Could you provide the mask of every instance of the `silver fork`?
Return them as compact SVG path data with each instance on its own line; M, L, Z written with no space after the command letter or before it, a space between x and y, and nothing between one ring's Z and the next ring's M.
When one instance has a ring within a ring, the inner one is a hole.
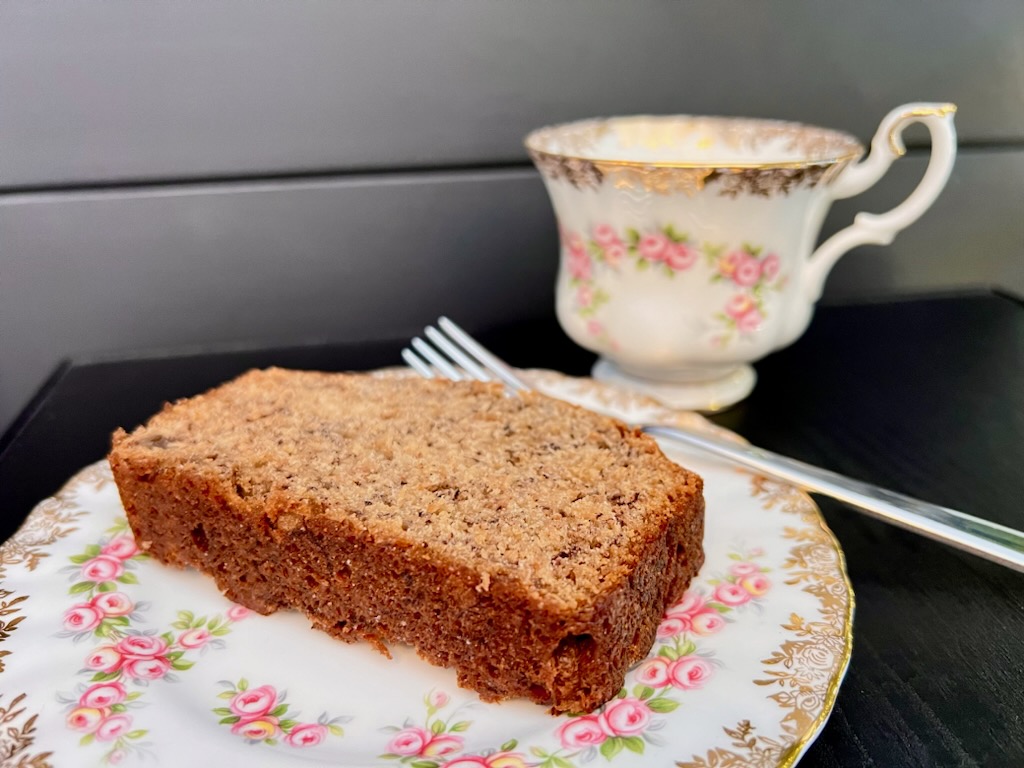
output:
M660 425L636 425L652 436L698 448L809 491L832 497L874 517L996 562L1018 571L1024 571L1024 533L956 510L926 502L753 446L734 443L706 434ZM432 344L416 336L400 354L409 366L426 378L440 377L452 380L500 381L514 392L529 390L529 386L507 364L491 353L451 320L441 316L436 327L428 326L423 333Z

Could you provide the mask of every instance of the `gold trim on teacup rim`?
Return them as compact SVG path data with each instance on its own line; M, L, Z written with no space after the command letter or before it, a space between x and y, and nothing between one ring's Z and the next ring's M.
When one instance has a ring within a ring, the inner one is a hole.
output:
M591 119L539 128L523 139L532 161L548 180L564 180L577 189L597 189L606 184L634 195L641 191L661 195L683 193L691 197L713 183L719 196L734 198L745 195L767 198L828 184L865 151L864 145L848 133L801 123L755 118L678 115L656 116L644 115ZM782 140L788 151L798 154L802 159L758 162L664 161L611 157L595 148L597 141L614 129L628 144L654 149L692 139L695 132L706 131L706 141L721 142L734 151L756 150L765 142ZM556 140L559 152L550 147Z
M798 122L758 118L718 116L682 115L645 115L593 118L546 126L530 132L524 139L524 145L531 154L555 161L570 161L595 165L599 168L629 168L647 170L675 169L712 171L798 169L826 166L849 162L863 155L866 147L850 133ZM553 151L546 145L559 134L568 135L577 134L575 140L578 146L583 142L593 142L615 126L630 124L711 124L741 126L751 129L747 138L753 142L786 136L796 141L801 136L815 136L822 141L829 140L848 149L840 153L792 161L758 162L705 162L649 161L602 157L598 154L578 149L574 151Z

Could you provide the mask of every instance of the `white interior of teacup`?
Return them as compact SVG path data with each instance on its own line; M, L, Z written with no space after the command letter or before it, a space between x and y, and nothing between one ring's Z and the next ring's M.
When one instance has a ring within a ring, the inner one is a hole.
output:
M542 128L530 134L526 140L527 147L539 152L601 162L670 166L724 167L830 163L857 157L863 153L863 146L853 137L843 132L790 122L744 118L683 116L638 116L588 120Z

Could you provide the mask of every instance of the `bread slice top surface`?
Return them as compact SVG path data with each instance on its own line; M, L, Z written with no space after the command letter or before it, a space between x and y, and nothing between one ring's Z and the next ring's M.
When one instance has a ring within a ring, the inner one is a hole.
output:
M667 459L652 439L615 420L536 393L506 397L500 385L271 369L252 371L205 394L171 404L132 434L115 434L113 453L131 464L159 466L210 480L255 513L289 506L301 516L322 515L353 524L381 540L425 548L440 557L467 565L482 577L477 589L486 590L495 577L515 578L540 601L574 609L627 579L645 542L660 535L673 518L684 513L701 488L701 479Z

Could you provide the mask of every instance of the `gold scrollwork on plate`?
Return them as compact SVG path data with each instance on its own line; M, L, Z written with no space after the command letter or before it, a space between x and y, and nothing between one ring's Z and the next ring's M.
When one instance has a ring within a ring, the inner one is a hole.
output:
M45 500L36 507L19 530L7 541L0 545L0 580L4 577L9 567L22 564L30 571L36 568L41 559L48 556L46 548L75 531L74 523L88 512L79 506L75 498L79 488L84 485L90 485L97 491L113 480L105 462L89 466L71 478L56 495Z
M750 476L751 494L766 509L776 508L799 519L796 524L786 527L782 537L793 543L782 566L788 585L799 586L818 601L817 617L807 618L793 613L782 627L789 637L761 662L765 665L762 676L752 682L771 691L768 696L782 710L778 728L785 737L759 735L749 719L721 729L731 741L689 761L676 762L679 768L791 768L818 732L831 711L852 652L854 597L842 550L811 497L795 487L743 471ZM541 391L554 389L588 399L605 408L633 411L642 407L648 420L698 431L705 431L743 443L741 437L718 427L695 413L667 408L655 400L585 378L576 379L547 370L533 369L523 372L530 383Z
M788 516L782 530L786 555L778 572L788 585L813 597L811 615L790 615L781 626L786 635L779 645L765 649L760 675L749 682L760 687L771 702L769 721L756 724L749 718L722 727L722 744L677 765L687 768L754 766L761 768L790 768L817 733L834 704L852 646L853 596L841 551L811 498L795 488L749 474L749 496L766 509L776 508ZM79 506L79 492L90 487L98 490L112 482L108 466L101 462L76 475L55 498L39 505L19 532L0 548L0 579L13 564L33 570L51 544L73 532L86 510ZM588 403L663 423L708 430L740 440L738 436L724 432L696 414L668 409L656 402L588 379L575 379L549 371L525 371L526 378L542 392L550 386L560 395L587 396ZM7 740L0 735L1 763L10 758L13 765L48 767L51 753L29 754L35 740L35 717L29 714L24 693L7 702L0 700L0 724L7 727ZM11 594L0 596L0 605L13 609L8 615L14 616L28 600L26 596L3 603ZM379 376L415 376L411 370L395 368L378 372Z
M785 736L761 736L748 718L721 728L730 741L690 760L676 762L677 768L792 768L808 744L814 739L833 707L852 652L854 597L842 550L811 497L794 487L743 471L750 477L751 493L766 510L775 508L798 519L782 535L793 543L782 566L788 585L799 586L818 601L817 617L809 618L793 614L782 627L788 638L764 659L762 676L752 682L772 692L767 695L781 710L778 730ZM716 425L696 413L669 408L650 398L584 377L572 377L547 369L525 369L518 372L532 387L558 397L617 412L643 413L643 420L712 434L741 443L743 438ZM375 374L384 377L410 377L418 375L408 368L379 369Z
M76 530L75 522L88 512L79 506L75 498L81 485L90 485L98 490L112 480L108 466L104 463L91 465L77 474L53 497L49 498L37 506L20 529L6 542L0 545L0 580L6 576L8 568L23 564L28 571L34 571L42 559L49 556L48 547ZM28 768L50 768L51 752L28 754L35 741L37 714L27 715L26 694L21 692L4 707L0 701L0 764ZM7 641L25 617L21 613L30 595L15 595L15 591L0 588L0 643ZM6 659L12 652L3 648L0 652L0 674L4 671Z
M26 717L25 693L19 693L5 708L0 700L0 761L0 765L15 768L53 768L49 760L53 752L42 752L32 755L28 753L35 741L37 713ZM4 694L0 694L1 701Z
M834 704L852 649L853 589L846 572L842 551L811 498L799 489L755 475L751 479L753 495L760 498L766 510L778 506L783 512L799 516L804 526L788 528L783 536L795 542L783 567L788 576L786 584L804 584L803 591L819 599L819 617L811 621L794 613L782 628L791 636L764 660L764 677L754 681L757 685L779 689L768 696L784 711L779 727L791 740L758 736L748 719L721 729L731 739L730 746L709 750L706 756L677 764L678 768L709 768L713 766L735 768L792 767L823 725Z

